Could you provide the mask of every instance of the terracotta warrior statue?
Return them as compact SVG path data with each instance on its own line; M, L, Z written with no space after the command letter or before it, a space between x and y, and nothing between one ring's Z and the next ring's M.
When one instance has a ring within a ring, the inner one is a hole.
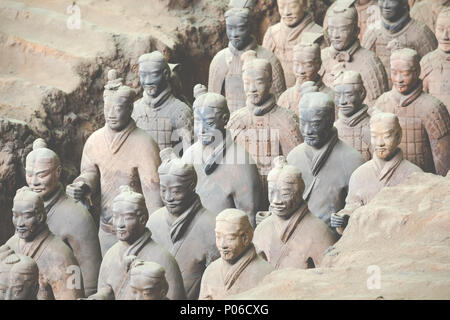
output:
M338 132L339 138L361 153L366 162L371 159L370 136L370 130L369 125L370 117L368 113L368 106L363 103L366 95L366 91L360 73L353 71L345 71L338 74L334 82L334 91L335 103L339 110L339 115L334 124Z
M422 82L419 78L420 72L419 56L415 50L406 48L394 51L390 59L393 89L380 97L376 103L374 112L379 111L394 113L398 116L403 132L403 136L400 146L406 159L418 166L424 171L439 174L445 176L450 168L450 118L449 113L443 103L431 95L424 92L422 88Z
M182 276L178 265L173 256L162 246L152 239L152 233L146 226L149 216L143 195L133 191L129 186L119 186L119 193L114 199L112 204L113 216L113 224L118 240L106 253L101 264L97 293L87 298L91 300L128 300L131 296L131 292L129 272L129 256L135 256L140 259L146 261L151 261L159 264L165 269L167 280L170 286L167 296L171 299L185 299L185 293Z
M79 264L72 251L61 239L50 231L46 222L47 214L44 206L44 202L40 195L33 191L28 187L23 187L17 191L13 203L13 223L17 233L5 243L16 253L25 255L35 260L39 269L39 287L38 300L72 300L84 297L83 279Z
M219 253L215 244L214 232L215 224L215 215L203 207L201 200L195 191L197 180L196 173L192 165L186 163L177 157L171 147L161 151L162 164L159 168L161 197L165 206L154 213L150 216L147 225L152 233L154 240L168 250L176 259L181 271L188 300L194 300L198 299L201 278L207 266L219 257Z
M269 198L270 204L269 211L271 215L262 221L255 230L253 242L259 255L269 262L277 269L292 267L306 269L320 265L324 251L336 242L336 238L330 228L322 221L311 213L306 202L302 197L305 187L300 171L295 167L287 164L284 156L280 156L274 160L274 167L268 175Z
M3 263L6 257L7 257L12 254L14 254L14 252L10 247L6 245L2 245L1 247L0 245L0 301L5 300L7 292L8 292L9 284L9 272L11 268L12 265Z
M365 205L383 188L397 185L405 181L413 172L423 172L420 168L403 158L403 153L399 146L402 136L402 129L397 116L391 113L378 112L370 119L370 128L372 144L374 149L373 159L365 163L354 171L351 177L349 185L349 191L346 201L345 208L336 214L332 214L331 221L331 226L337 228L338 233L342 234L349 217L353 211L360 207Z
M436 49L438 44L433 32L424 24L410 17L407 0L379 0L378 4L380 8L382 19L382 26L365 33L362 42L362 46L370 50L374 51L381 60L387 72L389 84L389 88L392 88L390 65L390 61L391 51L401 48L410 48L416 50L421 58L428 53Z
M121 86L117 88L106 89L104 93L104 104L105 126L92 134L85 143L81 163L81 174L66 188L67 194L77 200L83 200L99 194L101 199L101 211L99 235L102 255L117 241L112 224L112 203L119 190L119 186L128 185L138 192L143 192L149 212L153 212L163 205L159 195L159 179L157 171L160 162L158 146L150 135L141 129L137 128L135 122L131 117L133 105L134 90L126 86Z
M36 262L30 257L20 254L11 254L1 262L9 267L8 289L5 296L5 300L37 300L37 296L39 289L39 270Z
M206 93L197 96L193 106L194 110L194 131L198 140L183 154L183 161L193 165L198 179L197 183L196 192L200 197L203 206L216 215L227 208L236 208L246 212L253 227L255 227L255 216L260 207L261 199L263 199L261 181L256 164L246 150L241 146L235 143L229 131L225 129L229 119L230 115L226 99L221 95L214 93Z
M83 276L84 286L86 295L93 294L96 290L99 270L102 259L98 235L97 227L91 215L85 207L67 195L60 181L62 169L61 163L57 154L51 150L47 148L44 139L38 138L33 145L33 151L29 153L26 159L26 180L29 187L43 198L44 202L44 206L47 213L47 223L51 231L62 239L72 250L80 265Z
M252 12L250 7L246 7L243 3L241 6L231 8L225 14L226 30L229 41L228 47L218 52L211 62L209 73L208 87L210 92L222 94L226 97L230 112L233 112L245 106L246 96L242 79L242 67L243 63L241 59L242 54L249 50L254 50L259 58L267 59L272 64L272 85L271 90L277 99L286 88L283 69L280 62L274 53L257 44L256 39L251 35L252 27ZM241 2L249 3L250 1L241 0Z
M365 100L366 104L373 104L378 97L383 93L388 90L388 83L386 71L380 59L371 51L361 47L358 37L359 31L357 10L352 6L347 6L353 2L342 3L338 2L328 13L328 34L330 38L331 46L322 50L322 64L323 80L326 85L332 87L335 76L342 70L352 70L360 73L367 92Z
M336 5L344 3L348 6L353 5L357 11L358 17L358 25L359 29L358 38L361 41L367 29L371 30L373 28L372 24L380 17L379 7L377 5L378 0L338 0L333 3L328 9L324 19L323 26L324 30L328 33L328 16L333 10Z
M323 83L319 71L322 65L320 46L316 42L315 44L317 34L305 33L302 38L301 42L294 47L293 52L293 72L296 78L296 82L294 86L286 90L280 97L277 103L281 106L294 112L299 116L298 105L301 98L301 91L300 89L302 84L308 81L313 81L318 88L319 91L328 94L333 98L333 91ZM308 39L310 34L314 38ZM322 39L322 34L318 36Z
M450 0L424 0L414 5L411 9L411 17L427 25L431 31L436 29L436 24L439 13L443 10L450 7Z
M441 100L446 106L448 111L450 112L450 85L449 81L450 77L450 7L442 11L437 18L436 29L436 36L440 46L434 51L429 53L423 57L420 63L421 65L421 78L423 81L423 90Z
M274 53L280 59L284 72L287 87L289 88L295 85L296 79L293 69L293 49L295 45L299 43L302 36L305 32L314 33L323 35L323 29L315 23L312 14L307 11L307 0L277 0L278 8L281 18L280 22L268 28L263 40L263 46Z
M164 56L158 51L154 51L140 56L138 61L139 67L140 82L143 89L143 97L135 102L132 117L136 122L137 127L141 128L151 135L158 145L161 150L168 147L174 147L180 154L191 145L193 136L193 117L191 108L186 104L175 97L172 91L170 80L171 70Z
M266 178L271 166L272 160L279 155L286 155L297 145L303 141L298 126L298 118L294 112L278 106L275 97L270 91L272 76L272 71L270 63L264 59L257 59L255 51L248 51L241 56L244 60L243 73L244 87L247 97L246 107L236 111L231 115L228 127L235 141L246 149L257 163L258 168L262 181L264 199L260 209L264 210L268 207L267 192L267 182Z
M364 161L360 153L338 138L337 129L333 126L335 117L335 106L332 99L326 94L319 92L309 92L304 94L299 104L300 116L300 128L305 142L294 148L287 156L287 162L300 170L305 186L303 198L308 204L309 210L329 226L331 213L340 211L344 206L350 177L354 170L361 165ZM304 87L310 84L305 82Z
M131 289L130 300L170 300L166 297L169 287L168 283L165 277L165 271L162 266L154 262L148 261L144 261L135 257L130 262L129 270L130 280L130 285Z
M271 273L274 269L268 262L264 260L258 255L252 242L253 234L253 230L245 212L237 209L226 209L219 214L216 218L216 226L215 230L216 238L216 243L220 253L221 257L210 264L205 271L202 278L199 299L206 300L213 300L226 299L228 296L237 294L248 290L258 285L267 274Z

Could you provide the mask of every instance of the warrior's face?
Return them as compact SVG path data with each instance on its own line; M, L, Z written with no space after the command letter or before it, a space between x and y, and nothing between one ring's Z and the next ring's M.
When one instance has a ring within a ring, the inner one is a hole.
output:
M380 8L381 14L385 19L391 22L395 22L396 21L403 15L404 11L406 8L405 4L406 0L378 0L378 4Z
M300 129L305 141L308 145L317 149L321 148L328 140L330 136L332 127L333 127L334 117L330 114L335 112L328 110L324 108L315 107L309 108L300 108Z
M13 216L12 220L16 230L17 235L22 239L28 242L33 240L37 234L41 231L41 227L45 224L46 218L44 212L39 212L41 211L38 207L37 201L32 199L28 200L14 201L13 208Z
M109 128L114 131L120 131L124 129L130 123L133 106L131 102L127 102L125 98L114 94L104 97L104 111L105 121Z
M133 203L125 201L116 201L113 205L113 225L115 229L118 240L126 242L130 244L134 242L143 234L145 230L145 226L148 219L147 215L139 209L137 205Z
M226 20L226 30L228 38L232 45L238 50L242 50L250 43L251 39L251 26L250 22L247 18L241 17L237 15L230 15Z
M164 298L166 294L164 289L161 284L162 280L158 279L147 277L143 275L132 275L130 278L131 296L131 300L160 300Z
M194 198L195 192L195 183L189 179L171 174L161 174L160 177L160 195L163 202L168 212L172 214L177 216L181 214L191 205Z
M357 21L352 21L340 15L330 17L328 24L328 33L332 46L338 51L346 50L353 44L356 39L358 35L358 30Z
M204 146L209 145L215 141L221 141L224 137L225 127L229 119L229 115L222 112L217 108L206 106L203 106L194 108L194 133Z
M264 103L267 99L270 93L270 89L272 84L272 80L266 72L261 68L253 67L245 70L243 74L244 90L246 94L247 98L252 104L256 105L260 105Z
M45 200L50 196L51 196L56 189L58 185L62 169L62 167L56 163L55 159L43 158L34 156L27 159L26 164L26 180L28 185L33 191L37 193Z
M281 17L281 21L286 25L290 27L294 27L299 24L305 15L306 11L306 0L277 0L279 13Z
M391 59L391 77L393 85L398 92L405 95L410 93L415 87L419 79L420 71L420 66L414 66L413 62L407 59L395 58L397 59Z
M15 272L11 272L9 276L9 286L8 291L6 295L5 300L34 300L36 296L39 286L38 279L35 279L30 275L23 274Z
M305 52L294 52L293 65L294 70L293 70L296 77L297 81L301 84L307 81L316 81L318 77L318 72L320 69L321 65L320 61L320 57L314 57L313 54Z
M219 251L222 259L232 264L234 264L242 254L243 254L250 244L252 239L251 233L243 228L239 223L233 223L228 221L220 220L216 222L216 244Z
M439 48L443 51L447 53L450 53L450 12L447 11L445 14L440 14L438 17L436 24L436 37L438 40L439 44Z
M148 96L153 97L157 97L161 92L167 88L168 83L170 76L170 72L165 64L158 62L148 61L140 64L139 67L139 72L141 85L144 90Z
M270 208L269 210L281 218L288 219L294 211L298 208L302 200L301 194L303 193L299 184L295 183L289 183L281 179L277 179L273 181L268 181L268 185Z
M371 123L370 129L371 133L371 143L372 147L378 158L385 160L390 160L395 153L401 140L402 134L400 128L395 125L392 121L376 121Z
M364 88L359 84L351 84L346 83L334 86L334 97L336 105L343 114L347 117L349 117L361 109L364 97Z

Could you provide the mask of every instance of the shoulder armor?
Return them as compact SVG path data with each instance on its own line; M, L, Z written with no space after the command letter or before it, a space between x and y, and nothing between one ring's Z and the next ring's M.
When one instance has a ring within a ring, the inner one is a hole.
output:
M431 109L426 116L425 122L425 126L427 129L428 136L432 139L439 139L445 136L449 133L450 125L450 117L448 112L444 104L432 96L425 94L434 101L430 103Z
M369 50L374 50L375 45L378 35L378 30L376 29L372 29L374 30L365 30L370 32L365 32L362 39L361 45L365 48Z
M229 48L225 48L220 51L216 54L211 62L209 72L208 87L208 91L217 93L222 95L222 89L226 74L228 71L226 59L226 52Z

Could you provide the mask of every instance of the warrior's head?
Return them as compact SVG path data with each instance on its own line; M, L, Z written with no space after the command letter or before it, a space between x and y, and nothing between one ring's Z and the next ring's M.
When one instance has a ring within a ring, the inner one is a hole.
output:
M390 160L396 153L402 138L402 129L397 116L391 113L378 112L373 114L370 121L371 143L373 150L378 158L385 160Z
M439 49L447 53L450 53L450 8L444 8L439 14L436 23L436 29L435 31L436 37L439 43Z
M151 97L157 97L161 92L167 88L169 84L171 71L169 66L164 56L161 52L157 51L152 51L154 52L141 55L138 60L139 68L139 72L141 85L146 94Z
M9 283L7 292L4 300L36 300L39 289L39 272L37 264L32 258L19 254L11 254L3 260L3 264L10 266L9 277Z
M121 131L127 127L131 120L131 116L133 109L133 104L135 95L135 91L131 88L123 85L117 88L105 89L104 94L104 114L106 125L112 130L117 132Z
M249 45L252 39L251 37L252 27L252 13L253 1L247 0L232 0L229 5L230 9L225 12L226 30L228 38L232 46L238 50L242 50Z
M234 264L251 245L253 237L253 229L246 213L237 209L225 209L216 216L216 226L215 230L216 236L216 244L221 256L221 258L231 264Z
M408 0L378 0L378 5L380 9L381 14L383 18L390 22L395 22L399 20L405 13L405 12L409 11L409 7Z
M305 188L301 173L297 168L288 164L284 156L275 157L273 168L269 173L267 178L268 184L268 196L270 204L269 212L270 211L282 219L288 219L300 206L303 201L302 195Z
M257 58L255 51L249 50L243 54L241 58L244 62L243 67L243 76L244 88L248 101L253 104L258 106L263 104L269 97L272 84L272 68L269 60Z
M404 49L394 50L392 53L390 58L391 72L391 77L394 88L400 93L406 95L412 92L416 88L419 78L421 70L420 63L420 58L418 54L415 50L408 48L402 48Z
M348 49L357 39L359 34L360 30L358 26L358 15L357 11L354 6L349 6L354 3L350 3L340 4L339 1L336 5L331 8L328 17L328 27L327 31L332 45L336 50L340 51Z
M354 71L349 70L338 73L335 77L334 84L334 99L336 105L344 116L349 117L357 112L362 108L364 100L366 96L366 92L360 73Z
M279 13L281 17L281 22L287 26L292 28L298 25L303 19L306 13L307 9L307 0L277 0L278 7Z
M33 191L37 193L45 200L51 197L57 189L59 182L62 170L61 162L58 156L55 152L48 148L44 140L38 137L33 144L33 150L27 155L26 162L26 180L28 185Z
M296 77L297 82L301 84L307 81L316 81L319 77L318 73L320 69L322 64L320 47L317 43L309 42L305 41L301 42L294 47L293 56L293 71Z

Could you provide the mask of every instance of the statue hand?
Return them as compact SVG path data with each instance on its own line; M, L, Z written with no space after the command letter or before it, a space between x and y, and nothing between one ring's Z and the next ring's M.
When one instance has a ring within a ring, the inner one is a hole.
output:
M338 213L332 213L331 216L331 227L338 228L345 228L346 224L347 225L349 215L341 215Z
M66 187L66 193L70 196L76 200L82 200L86 197L89 192L89 186L85 183L81 181L71 184Z

